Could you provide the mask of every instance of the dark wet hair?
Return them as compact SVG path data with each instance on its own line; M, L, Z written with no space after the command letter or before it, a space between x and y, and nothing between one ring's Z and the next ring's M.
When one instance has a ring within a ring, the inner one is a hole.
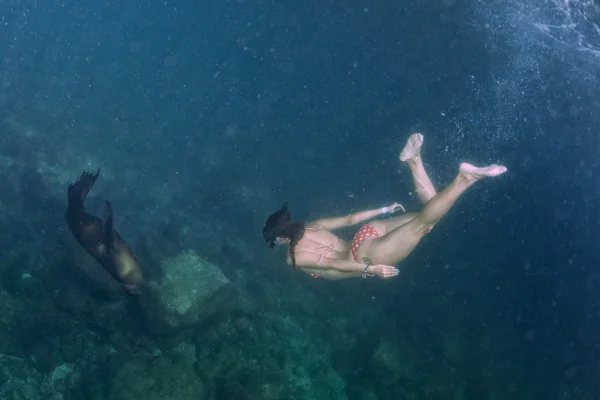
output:
M265 241L269 243L269 247L272 248L275 246L275 241L278 236L290 239L290 244L289 253L292 260L293 267L296 268L295 247L302 238L304 234L305 230L304 224L299 222L293 222L291 218L291 214L288 210L288 205L285 201L281 209L271 214L267 220L263 229L263 236Z

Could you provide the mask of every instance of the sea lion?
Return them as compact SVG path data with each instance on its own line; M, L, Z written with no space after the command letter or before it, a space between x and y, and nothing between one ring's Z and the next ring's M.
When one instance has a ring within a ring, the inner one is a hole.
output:
M95 175L84 170L79 180L68 186L68 207L66 211L66 218L69 229L80 244L92 257L98 261L109 274L122 284L123 289L128 295L135 296L140 294L144 281L141 269L135 256L124 240L114 228L112 208L110 202L106 199L104 220L89 214L85 210L83 204L89 192L100 174L100 168Z

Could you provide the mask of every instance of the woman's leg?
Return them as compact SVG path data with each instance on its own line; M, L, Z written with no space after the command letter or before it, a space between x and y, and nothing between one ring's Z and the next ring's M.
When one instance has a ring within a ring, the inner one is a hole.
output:
M406 162L410 167L417 194L422 203L425 205L437 194L434 186L424 168L420 154L423 143L423 135L416 133L410 136L406 144L399 157L401 161Z
M401 161L406 162L410 167L416 191L420 200L425 206L437 193L427 173L424 168L422 160L420 155L423 143L423 135L416 133L410 136L399 157ZM384 235L389 232L408 222L418 215L418 213L408 213L383 220L374 221L372 224L380 235Z
M420 214L418 213L406 213L398 216L380 220L373 221L369 223L377 232L381 236L382 236L407 223Z
M357 255L359 258L367 256L373 264L393 265L401 261L408 256L420 241L431 229L449 210L460 196L472 185L477 181L485 177L491 177L499 175L506 171L506 167L495 165L479 168L469 164L463 163L460 167L458 175L449 186L430 200L416 217L379 238L373 240L366 246L361 246Z

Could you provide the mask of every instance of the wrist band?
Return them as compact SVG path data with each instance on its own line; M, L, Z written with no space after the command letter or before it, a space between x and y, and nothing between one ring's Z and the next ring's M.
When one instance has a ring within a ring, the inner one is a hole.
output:
M363 271L361 275L362 275L362 278L366 278L369 273L369 265L367 265L367 266L364 271Z
M370 272L369 269L369 268L372 264L369 258L367 257L363 257L362 260L367 264L365 269L364 270L361 275L363 277L361 278L366 278L368 276L374 276L375 274Z
M380 211L381 211L382 214L385 214L389 212L389 207L385 206L387 207L382 207Z

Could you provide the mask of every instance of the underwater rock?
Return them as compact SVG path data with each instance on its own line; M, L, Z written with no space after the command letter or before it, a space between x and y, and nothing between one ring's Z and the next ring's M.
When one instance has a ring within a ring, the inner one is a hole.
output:
M84 293L77 287L73 287L73 285L67 285L58 289L53 294L53 303L56 308L77 318L82 318L86 316L94 306L91 297Z
M79 384L80 375L71 365L63 364L46 374L39 373L31 364L28 359L7 356L0 354L0 399L25 400L36 400L40 399L49 400L61 400L65 399L65 393L70 392Z
M27 357L26 345L21 340L22 336L25 332L21 329L21 316L25 314L25 304L21 303L16 297L13 297L4 291L0 291L0 356Z
M287 392L286 386L290 385L281 377L264 371L248 373L241 381L236 380L222 379L217 380L216 391L216 399L241 400L250 400L254 399L269 400L280 400L293 398Z
M359 400L378 400L376 394L370 391L365 391L360 394L360 396Z
M207 399L205 386L201 379L197 376L191 368L182 363L176 362L163 356L153 360L141 359L131 361L123 365L117 372L110 385L108 398L112 400L202 400Z
M161 281L148 283L147 296L140 297L140 301L147 328L152 334L173 334L183 329L197 325L213 315L231 310L237 303L238 292L232 286L219 267L202 258L193 250L187 250L174 257L166 259L161 266L163 275Z
M8 356L0 355L0 395L2 399L37 399L42 377L37 371L29 366L26 360Z
M195 330L196 370L203 374L215 400L253 400L329 399L340 400L347 399L344 380L330 365L330 349L323 338L306 319L293 317L295 309L287 309L267 314L263 313L252 315L234 313L209 327ZM337 338L338 332L330 329L329 333Z
M65 273L69 273L72 277L79 281L83 289L93 294L110 299L115 299L124 297L122 287L118 281L116 280L83 249L83 248L73 241L73 246L69 250L65 264Z
M82 377L81 373L74 364L62 363L64 364L57 365L50 373L46 375L46 380L50 385L55 393L67 393L74 390L78 390L82 382Z
M381 339L376 348L372 357L371 363L372 371L378 378L379 383L385 386L390 386L401 380L410 380L410 377L415 375L414 357L407 355L397 344L385 339Z

